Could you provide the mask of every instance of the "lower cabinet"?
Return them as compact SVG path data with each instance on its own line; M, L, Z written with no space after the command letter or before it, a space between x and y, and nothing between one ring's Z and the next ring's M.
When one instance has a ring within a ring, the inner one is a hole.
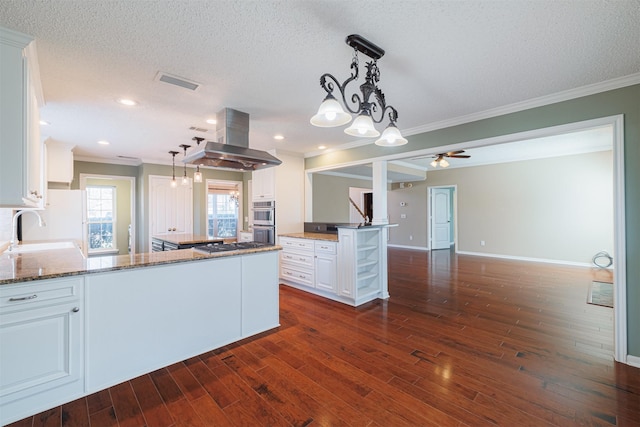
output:
M0 424L32 415L34 408L47 409L81 396L84 391L84 303L82 278L35 281L26 284L0 287Z
M339 228L338 242L282 236L279 242L283 249L280 256L280 278L282 283L338 301L357 306L377 298L388 298L386 259L386 246L383 240L383 228L377 227L365 228Z
M266 251L242 255L223 257L90 274L63 279L41 280L0 286L0 425L5 425L122 382L270 329L279 326L278 269L278 251Z

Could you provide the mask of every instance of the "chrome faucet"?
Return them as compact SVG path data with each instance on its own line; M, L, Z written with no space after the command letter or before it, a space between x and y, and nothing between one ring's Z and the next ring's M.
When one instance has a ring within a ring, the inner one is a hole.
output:
M9 251L15 248L18 243L17 232L17 221L18 217L25 213L30 212L34 214L38 217L38 225L41 227L46 226L46 224L39 212L35 210L21 210L16 213L13 217L12 224L12 236L9 247Z

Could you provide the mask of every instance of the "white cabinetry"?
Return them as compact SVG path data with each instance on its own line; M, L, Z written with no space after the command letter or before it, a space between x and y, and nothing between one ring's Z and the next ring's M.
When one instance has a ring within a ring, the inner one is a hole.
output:
M83 339L84 315L83 278L68 278L37 281L26 284L0 287L0 361L0 402L1 423L22 418L31 415L36 411L47 409L75 399L84 393L84 343Z
M315 261L315 288L330 292L336 292L337 286L336 244L337 243L332 242L316 241L314 245Z
M279 242L283 249L280 253L280 276L283 280L291 282L295 284L311 288L315 287L314 274L315 267L314 258L314 241L306 239L286 237L280 237Z
M275 200L275 181L276 167L271 167L269 168L257 170L252 172L252 197L253 201Z
M29 36L0 27L0 101L0 207L44 207L43 195L44 191L43 152L39 131L39 116L38 107L42 100L37 63L33 39Z
M384 239L385 229L378 227L365 228L339 228L337 243L330 241L282 236L279 241L283 249L280 256L280 276L282 283L338 301L356 306L377 298L388 298L386 243Z
M47 182L70 183L73 181L74 172L73 155L73 150L74 146L66 144L59 143L49 140L45 144L46 146Z
M339 242L338 249L339 295L352 299L356 306L377 298L388 298L387 287L386 244L383 240L384 234L384 228L373 227L356 229L348 228L339 228L338 236Z
M336 243L328 241L317 241L309 239L289 237L280 237L279 242L283 249L280 256L280 277L288 284L301 285L307 288L312 288L331 293L335 293L337 285L336 280Z
M171 187L171 177L163 176L150 176L150 208L149 212L150 218L150 228L149 241L154 236L160 236L175 233L185 233L189 234L193 232L193 196L191 180L189 181L189 185L181 185L180 179L176 188Z

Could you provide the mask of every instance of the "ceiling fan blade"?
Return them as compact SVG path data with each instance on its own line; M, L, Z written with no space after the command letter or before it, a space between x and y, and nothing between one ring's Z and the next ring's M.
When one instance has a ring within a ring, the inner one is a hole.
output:
M469 158L472 156L468 155L451 155L447 157L454 158Z
M444 154L449 157L459 154L466 152L464 151L466 150L458 150L456 151L451 151Z

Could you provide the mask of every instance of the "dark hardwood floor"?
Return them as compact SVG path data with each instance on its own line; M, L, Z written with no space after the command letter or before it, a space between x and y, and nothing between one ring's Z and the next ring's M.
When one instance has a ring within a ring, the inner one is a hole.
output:
M190 359L13 424L12 426L306 426L482 426L486 425L531 426L557 425L640 426L640 370L613 362L613 309L585 303L590 280L608 280L608 273L593 269L462 256L446 251L426 252L389 249L390 300L373 302L357 309L281 286L281 327L269 333Z

